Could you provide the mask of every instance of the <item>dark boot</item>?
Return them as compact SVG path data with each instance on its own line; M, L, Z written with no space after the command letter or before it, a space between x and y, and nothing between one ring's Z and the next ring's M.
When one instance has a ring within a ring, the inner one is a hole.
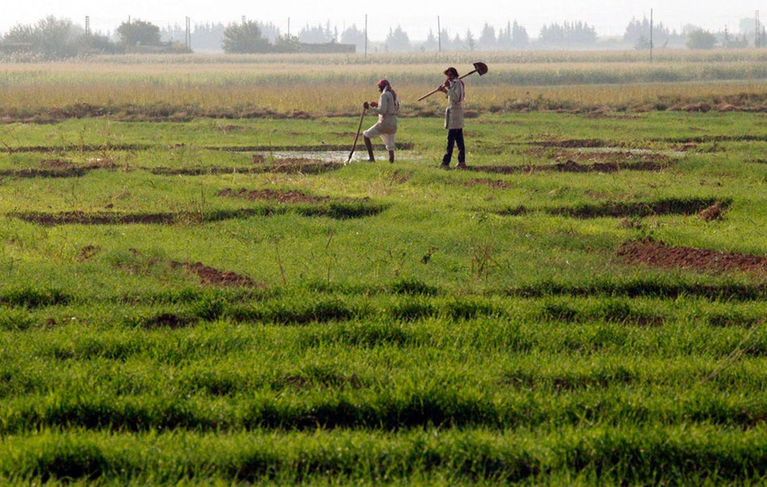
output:
M364 137L364 142L368 152L369 156L369 162L375 162L371 140L367 137Z

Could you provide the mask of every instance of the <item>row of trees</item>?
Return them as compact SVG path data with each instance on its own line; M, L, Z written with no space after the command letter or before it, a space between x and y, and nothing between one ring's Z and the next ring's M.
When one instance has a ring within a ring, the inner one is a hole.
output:
M370 50L393 52L444 50L448 51L465 50L514 50L536 48L596 47L599 41L595 27L583 22L550 23L542 28L537 39L531 39L525 27L514 21L498 29L486 23L477 38L470 29L463 33L449 33L444 27L439 35L431 29L425 41L413 41L401 26L391 28L383 41L375 42L368 40ZM700 49L715 47L733 48L750 46L746 34L735 36L726 32L712 33L691 25L685 26L681 32L674 31L660 22L653 25L652 39L655 47L673 46ZM360 53L365 47L365 32L354 24L340 31L328 22L324 25L304 26L292 40L303 43L332 43L353 44ZM622 45L630 45L637 49L650 48L650 21L645 18L641 20L634 19L627 25L622 40ZM259 24L263 37L276 46L286 39L273 24ZM226 28L222 23L213 27L218 30L218 38L199 43L202 50L216 50L221 44ZM193 48L198 49L195 39L199 29L201 36L210 32L211 26L198 26L193 37ZM753 38L753 20L741 22L741 30L751 25L750 38Z
M0 39L0 44L4 51L27 53L31 53L46 59L61 59L89 53L121 53L141 50L155 52L188 52L185 45L162 41L159 27L148 22L138 20L122 23L116 30L117 40L103 34L86 32L84 28L67 19L60 19L50 16L30 25L16 25Z
M35 24L15 26L0 39L0 47L5 52L14 51L30 52L45 58L55 59L66 58L93 52L109 53L132 52L188 52L187 46L180 41L186 38L186 32L178 26L161 28L149 22L135 20L122 23L112 36L89 32L68 20L46 17ZM425 41L414 42L401 27L391 28L383 42L369 42L369 51L402 52L406 51L467 50L508 50L533 48L582 47L596 46L598 41L595 28L584 22L551 23L542 28L537 39L532 40L523 26L514 20L498 29L486 23L477 38L470 29L463 33L449 33L444 27L438 35L431 29ZM240 23L225 25L221 23L196 25L191 36L191 49L196 50L240 53L261 52L293 52L299 50L302 44L348 44L356 46L357 52L362 52L366 43L365 32L354 24L340 31L329 24L306 25L295 35L282 35L279 28L273 24L244 20ZM652 40L656 47L675 46L686 46L694 49L747 47L750 43L744 32L739 37L728 32L712 33L693 26L685 26L680 34L661 23L652 25ZM638 49L648 48L650 43L650 22L645 18L641 20L631 19L622 38L624 45L631 45ZM744 19L740 26L741 30L752 28L748 34L760 47L763 43L758 40L767 38L761 25L761 37L755 32L753 19Z

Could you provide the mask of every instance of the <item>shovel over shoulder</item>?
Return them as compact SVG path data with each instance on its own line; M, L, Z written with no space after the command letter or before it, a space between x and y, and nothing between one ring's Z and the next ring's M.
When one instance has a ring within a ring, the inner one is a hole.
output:
M473 62L474 69L468 73L460 77L459 79L462 79L476 72L481 76L488 72L488 68L486 64L481 62ZM439 91L441 87L439 87L417 99L420 101L434 94Z

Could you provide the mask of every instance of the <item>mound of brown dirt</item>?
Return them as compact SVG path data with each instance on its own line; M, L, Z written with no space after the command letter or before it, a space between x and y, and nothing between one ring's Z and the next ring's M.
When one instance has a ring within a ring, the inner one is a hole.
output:
M238 274L232 271L222 271L205 265L200 262L193 263L172 261L171 264L172 267L183 267L186 271L197 275L201 279L203 283L220 286L237 286L250 287L255 285L255 282L247 276Z
M705 221L710 221L717 220L721 219L726 209L721 202L717 201L706 209L702 210L698 213L698 216Z
M629 264L641 264L668 269L690 269L698 271L737 272L749 272L761 274L767 273L767 258L758 256L688 247L669 247L662 243L648 240L626 242L618 249L617 254L623 261Z
M321 203L332 199L326 196L315 196L306 194L300 191L292 190L283 190L266 189L258 190L248 190L244 188L237 190L227 188L218 192L216 196L223 197L235 197L244 198L252 201L257 200L269 200L276 201L280 203Z

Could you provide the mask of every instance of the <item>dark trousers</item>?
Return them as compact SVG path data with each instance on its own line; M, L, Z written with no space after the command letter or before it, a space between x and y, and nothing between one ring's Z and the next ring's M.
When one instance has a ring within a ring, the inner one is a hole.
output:
M449 164L451 160L454 144L458 146L458 162L462 164L465 163L465 150L463 134L463 129L449 129L448 134L446 152L443 158L443 164Z

